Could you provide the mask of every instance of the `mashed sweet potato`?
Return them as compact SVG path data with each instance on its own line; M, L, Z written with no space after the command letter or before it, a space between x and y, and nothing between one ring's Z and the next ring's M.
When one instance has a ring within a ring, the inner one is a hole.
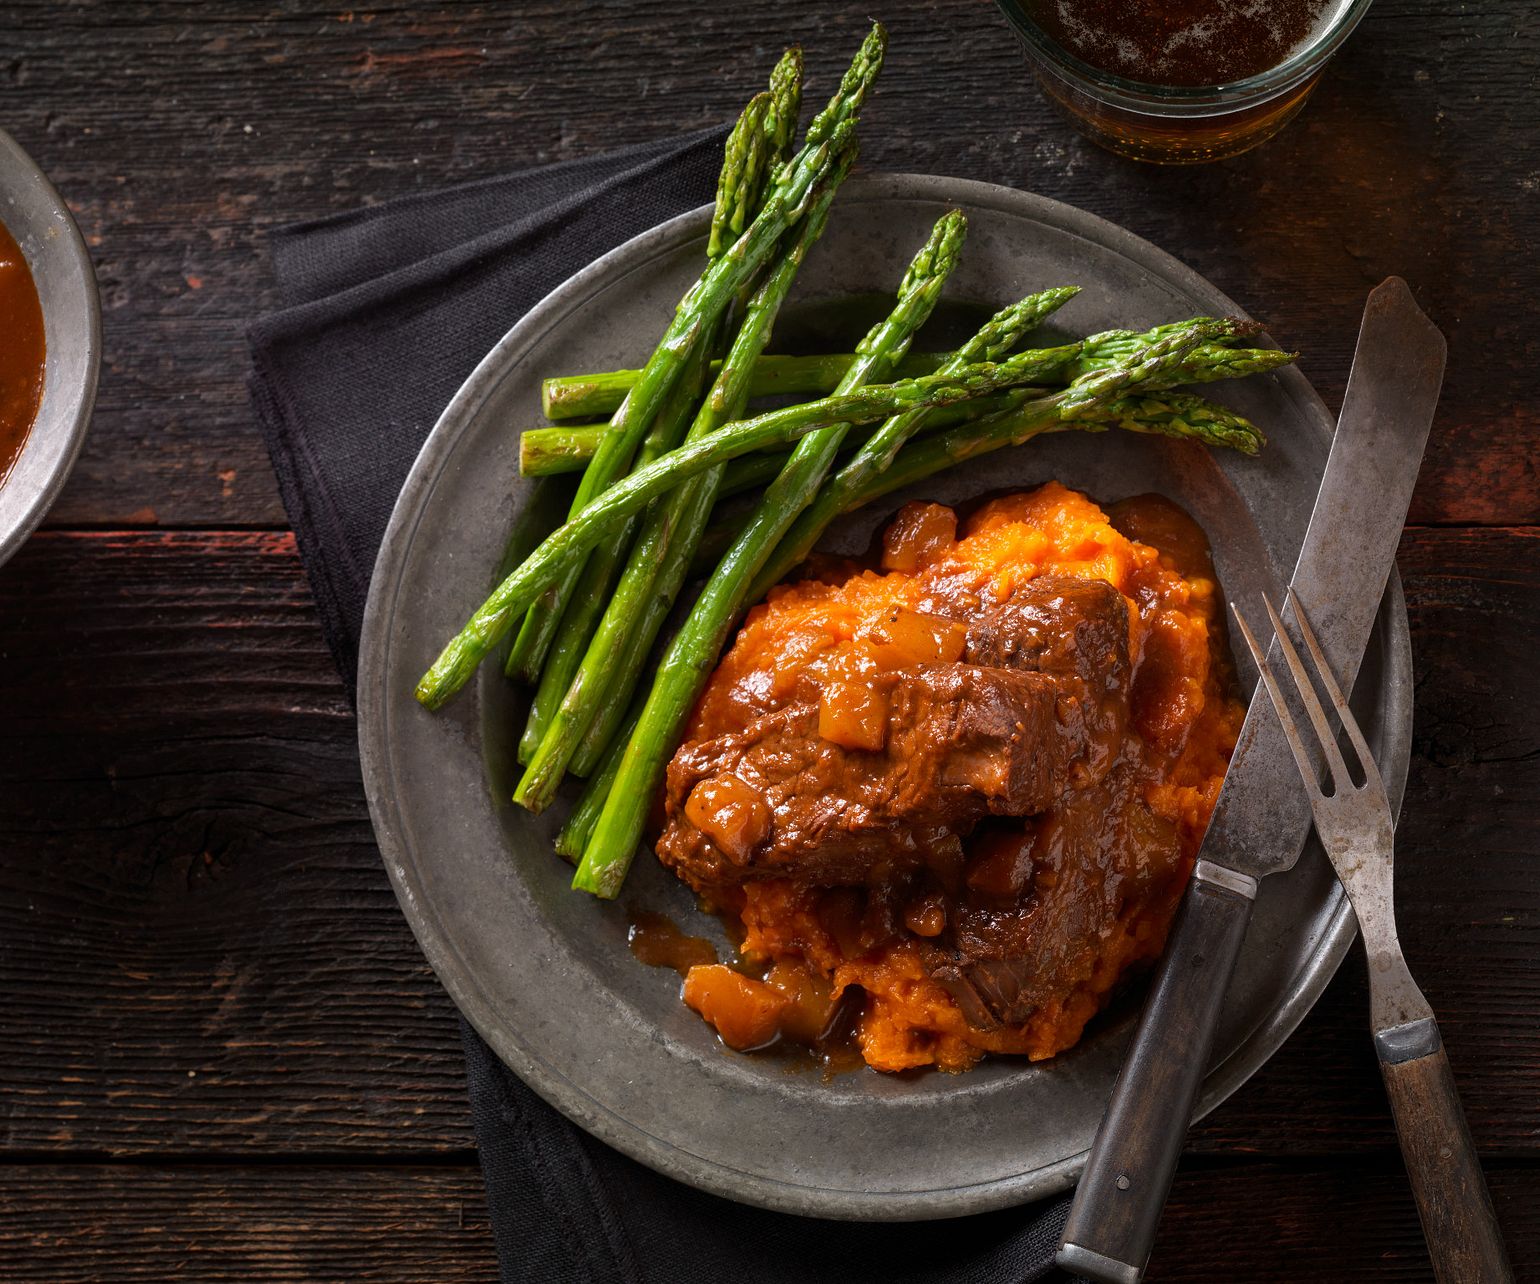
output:
M910 505L891 523L877 567L845 562L776 588L751 612L695 709L682 755L731 750L761 773L772 769L792 730L848 766L893 760L892 675L1005 662L973 655L983 623L1042 576L1105 581L1121 595L1118 648L1129 677L1119 689L1114 741L1085 734L1059 770L1063 791L1041 812L1008 805L1008 789L979 803L962 833L893 826L897 852L891 867L862 848L858 875L791 850L769 876L754 862L776 821L774 798L760 794L747 765L694 785L686 779L670 820L712 859L685 875L742 933L742 960L762 974L734 979L719 970L686 979L685 999L737 1047L791 1038L811 1044L844 1014L867 1064L882 1070L965 1069L987 1051L1044 1059L1074 1044L1129 970L1159 955L1233 749L1244 710L1234 695L1220 596L1203 534L1179 508L1157 497L1140 497L1104 510L1083 495L1052 483L986 503L964 522L940 505ZM1081 697L1059 694L1057 719L1063 728L1088 721ZM765 748L767 720L779 717L782 739ZM1070 654L1090 635L1068 634L1060 641ZM956 763L943 763L938 780L954 784ZM894 761L891 771L920 770L914 762ZM857 822L840 813L841 836Z

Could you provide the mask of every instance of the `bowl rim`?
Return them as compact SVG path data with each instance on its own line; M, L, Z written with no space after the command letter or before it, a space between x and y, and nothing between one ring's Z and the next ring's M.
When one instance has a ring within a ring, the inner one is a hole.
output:
M1235 80L1207 85L1171 86L1129 78L1093 67L1054 39L1031 17L1019 0L996 0L997 7L1021 40L1054 74L1118 107L1147 114L1184 116L1217 114L1257 105L1281 95L1320 71L1350 37L1370 9L1374 0L1343 0L1341 9L1304 45L1275 67Z
M101 307L94 266L77 223L65 200L26 150L5 130L0 128L0 153L7 154L29 172L44 202L52 206L55 223L62 233L49 252L62 256L84 287L79 293L85 309L85 377L77 383L55 389L45 380L42 397L29 434L0 492L24 482L36 487L24 500L19 519L7 529L0 529L0 565L7 561L34 532L58 498L77 461L92 416L99 379L101 348ZM63 429L62 447L40 478L28 477L24 471L45 411L52 408L51 395L65 398L58 416ZM15 236L16 228L7 223L32 269L38 256L28 250L32 237ZM44 323L46 332L50 316L44 304Z

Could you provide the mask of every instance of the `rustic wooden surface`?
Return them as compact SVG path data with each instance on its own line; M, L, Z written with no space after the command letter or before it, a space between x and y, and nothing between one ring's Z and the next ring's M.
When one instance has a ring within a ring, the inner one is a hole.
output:
M8 1279L490 1279L495 1271L466 1112L454 1017L402 921L371 843L346 695L332 670L245 395L243 325L273 302L262 237L272 226L443 183L644 140L728 117L786 40L802 40L817 87L827 87L873 5L795 0L725 6L690 0L332 9L296 3L10 3L0 58L0 119L68 195L91 245L104 297L106 350L99 410L80 466L45 529L0 574L0 1275ZM1205 169L1153 170L1108 156L1070 134L1042 103L1002 22L984 0L888 0L894 52L866 126L865 163L1028 186L1115 219L1177 254L1272 324L1334 407L1344 387L1362 294L1388 272L1404 274L1451 339L1449 378L1402 552L1417 666L1415 753L1398 856L1399 911L1408 954L1435 1006L1521 1279L1540 1277L1540 863L1540 477L1537 472L1540 259L1540 13L1524 0L1465 6L1380 0L1295 125L1260 152ZM1354 955L1300 1031L1258 1077L1195 1132L1150 1277L1167 1281L1430 1280L1366 1032L1361 956Z

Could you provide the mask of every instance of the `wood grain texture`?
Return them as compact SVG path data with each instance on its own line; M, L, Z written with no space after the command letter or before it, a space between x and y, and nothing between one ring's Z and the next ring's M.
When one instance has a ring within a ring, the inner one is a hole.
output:
M1414 1196L1438 1284L1465 1284L1466 1280L1489 1284L1512 1284L1512 1270L1480 1163L1463 1116L1463 1111L1445 1050L1441 1046L1432 1053L1414 1060L1382 1063L1382 1074L1398 1129L1409 1181Z
M1180 1171L1146 1277L1148 1284L1205 1284L1245 1280L1246 1284L1295 1284L1310 1280L1340 1284L1380 1281L1432 1284L1433 1275L1404 1173L1393 1166L1227 1164ZM1526 1167L1491 1171L1493 1196L1519 1280L1529 1280L1540 1270L1540 1232L1536 1211L1540 1203L1540 1173Z
M404 925L375 850L359 779L353 718L318 629L291 535L115 533L37 537L0 575L0 639L7 732L0 740L0 992L0 1045L6 1048L0 1134L7 1149L103 1152L233 1152L249 1144L308 1149L463 1149L470 1141L453 1011Z
M67 194L91 245L104 295L106 356L98 414L81 463L52 521L57 525L283 526L284 518L246 402L244 324L275 301L262 242L271 227L454 181L591 153L731 118L786 41L807 46L812 98L827 90L865 25L871 6L850 0L719 6L663 0L611 0L583 5L581 21L563 1L340 10L309 4L94 2L65 6L26 0L8 5L0 116ZM1451 340L1449 378L1413 513L1418 522L1518 523L1540 520L1540 482L1532 449L1540 417L1531 389L1540 340L1531 319L1540 273L1532 248L1540 231L1540 142L1532 107L1540 47L1540 13L1522 0L1467 7L1379 0L1296 123L1260 151L1213 166L1159 170L1107 156L1071 133L1041 98L1012 35L986 0L892 0L879 14L892 30L892 53L862 135L866 166L936 172L1024 187L1109 217L1175 253L1273 326L1335 409L1345 381L1364 293L1389 272L1404 274Z
M284 1284L339 1280L386 1280L446 1284L497 1278L480 1177L475 1167L170 1166L128 1165L0 1167L0 1254L7 1281L70 1284L107 1280L269 1281ZM1323 1165L1229 1164L1181 1170L1147 1276L1150 1284L1298 1284L1302 1280L1367 1284L1428 1284L1432 1277L1404 1174L1390 1169L1357 1170ZM1494 1198L1520 1280L1540 1272L1540 1176L1533 1168L1498 1168L1491 1175Z
M45 532L0 572L0 703L9 713L0 762L0 992L0 1046L7 1047L0 1134L11 1151L227 1155L250 1145L287 1153L456 1150L469 1144L453 1013L409 936L373 847L357 769L353 722L315 623L291 537L266 533ZM1476 1140L1485 1154L1534 1155L1540 1134L1540 880L1534 878L1540 808L1540 695L1529 678L1531 639L1540 632L1540 537L1526 530L1412 530L1401 548L1419 672L1417 748L1398 853L1399 905L1407 953L1440 1018ZM1273 1154L1395 1153L1368 1033L1361 958L1355 952L1320 1009L1255 1082L1194 1134L1195 1149Z
M331 667L245 393L245 324L277 302L263 244L270 228L451 182L609 149L729 119L788 40L806 45L813 99L828 89L873 10L848 0L721 6L690 0L601 0L356 8L282 0L10 2L0 57L0 119L64 190L88 238L104 297L102 396L83 458L46 531L0 572L0 1232L4 1279L492 1280L496 1274L465 1104L455 1017L401 918L371 839L348 701ZM1540 10L1522 0L1461 7L1379 0L1298 121L1263 150L1214 166L1163 171L1108 157L1069 131L1041 98L1009 33L986 0L888 0L891 62L868 113L863 164L1004 182L1100 213L1172 251L1270 324L1335 410L1345 385L1363 294L1387 273L1403 274L1450 339L1450 370L1411 519L1467 529L1411 529L1402 547L1417 671L1415 752L1398 852L1398 905L1408 957L1435 1008L1520 1279L1540 1276L1540 703L1532 653L1540 627L1540 529L1540 467L1536 467L1540 200ZM1153 1281L1431 1280L1367 1030L1362 954L1356 951L1300 1030L1257 1077L1193 1133L1148 1277Z
M314 1284L319 1281L417 1281L447 1284L496 1281L497 1272L480 1173L473 1165L390 1169L274 1166L227 1168L116 1165L79 1167L0 1167L0 1254L6 1280L74 1284L106 1280L270 1281L274 1284Z

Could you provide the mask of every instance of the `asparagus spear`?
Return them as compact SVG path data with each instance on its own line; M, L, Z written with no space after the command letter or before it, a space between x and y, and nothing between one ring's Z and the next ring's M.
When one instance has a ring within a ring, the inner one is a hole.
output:
M816 495L790 526L756 576L746 600L756 600L809 553L831 521L843 511L849 499L872 477L884 471L907 440L925 427L931 411L914 411L891 418L872 434L854 456ZM998 360L1018 344L1023 335L1079 292L1074 286L1036 293L997 313L941 367L943 373L954 373L976 362Z
M626 537L591 555L571 589L565 609L558 598L533 606L507 658L506 673L532 683L539 680L519 749L521 761L529 758L574 667L593 624L593 603L602 601L609 588L615 567L634 531L628 531ZM758 208L769 171L783 161L781 116L790 105L793 116L800 92L800 51L788 51L771 75L772 89L751 98L725 141L708 244L708 266L742 235ZM682 377L664 401L637 457L641 464L677 443L705 375L700 365L703 345L697 343L688 361L692 377ZM647 450L651 442L662 449Z
M738 119L725 145L708 245L708 261L716 261L741 234L759 209L768 178L788 159L800 105L802 64L801 50L788 49L771 73L769 90L755 97ZM634 537L639 519L632 519L620 536L594 551L583 567L543 665L519 747L519 761L527 763L534 757L558 706L574 678ZM711 344L698 344L686 375L676 384L636 457L635 466L643 466L679 443L706 381L704 358ZM526 656L516 643L510 654L510 670L516 661L538 658L547 648L542 634L534 632ZM549 628L549 617L528 629Z
M724 162L720 170L707 251L708 261L715 261L745 231L758 203L765 174L767 146L764 127L770 104L770 93L762 92L751 99L737 120L724 145Z
M551 476L581 471L607 428L604 424L573 425L557 424L523 430L520 436L520 474L527 477ZM966 405L940 408L932 412L926 423L926 431L945 426L951 426L983 413L982 403L967 403ZM894 377L909 377L901 373L903 362Z
M800 106L802 65L801 50L788 49L771 73L769 89L752 100L738 120L725 146L708 246L708 261L716 261L741 234L759 209L767 182L790 154ZM640 519L634 517L620 535L592 553L584 566L542 668L519 748L519 761L528 763L534 759L562 700L575 677L637 531ZM680 442L706 381L704 359L711 344L698 344L687 376L678 382L633 465L643 466ZM531 648L536 654L544 648L537 637ZM519 656L517 644L510 658Z
M750 103L759 105L751 116L747 110L734 127L745 162L736 166L725 163L720 173L707 252L709 259L720 257L747 228L758 209L766 182L789 157L800 107L803 64L801 48L789 47L772 71L768 89ZM730 135L728 151L734 146Z
M900 452L887 471L872 478L850 498L845 511L852 511L880 497L995 449L1021 444L1043 433L1066 431L1103 431L1115 426L1125 430L1198 441L1255 455L1266 439L1250 422L1200 398L1168 393L1159 397L1136 395L1110 399L1101 405L1058 417L1043 413L1040 401L1030 401L911 444ZM1160 383L1158 376L1138 388ZM1112 371L1090 378L1107 379Z
M570 769L583 776L595 770L616 734L624 695L636 686L664 622L690 572L696 547L710 517L727 464L720 464L681 486L656 515L652 539L637 553L629 596L613 605L609 621L619 637L606 639L609 649L595 654L597 681L584 692L574 725L587 724L571 754ZM844 175L836 172L817 220L810 213L801 237L758 303L764 322L744 329L741 343L723 368L724 381L705 409L691 437L705 434L742 415L747 399L745 383L769 335L773 318L811 246L820 235L835 191Z
M1182 323L1165 323L1140 332L1124 329L1114 329L1103 332L1090 341L1081 357L1065 369L1064 376L1068 382L1116 363L1145 344L1156 341L1169 333ZM1223 348L1241 339L1260 332L1261 327L1253 322L1237 321L1234 335L1222 345L1203 345L1191 355L1193 360L1208 365L1217 364L1212 348Z
M812 355L762 355L754 364L749 384L749 397L782 394L828 396L856 358L852 353ZM630 368L612 371L547 378L542 385L542 410L548 419L571 420L612 414L641 373ZM896 377L913 378L936 372L947 354L908 353L895 370Z
M628 744L615 782L574 879L574 887L608 896L618 886L640 835L650 801L689 712L731 628L755 575L789 526L812 499L851 424L839 421L803 438L711 578L661 662L637 728ZM950 211L941 218L906 272L892 312L865 336L857 348L857 358L835 392L846 393L892 369L932 310L961 250L967 224L960 211Z
M547 476L581 470L592 456L602 435L609 429L607 424L562 425L527 429L520 434L519 472L524 477Z
M550 803L562 777L597 718L612 735L616 719L682 583L697 536L710 516L721 465L681 486L654 508L609 604L599 603L604 614L542 737L515 792L514 800L537 813ZM751 299L734 343L708 396L688 434L688 440L699 440L742 412L746 399L747 372L767 341L776 316L805 257L824 229L834 197L855 159L853 146L824 182L787 253ZM598 743L578 772L585 772L605 746Z
M633 369L546 378L541 389L544 415L553 420L581 419L611 414L640 374ZM750 397L778 394L828 395L854 359L853 353L806 355L765 355L756 362L750 383ZM1219 345L1203 345L1190 358L1196 377L1172 378L1174 383L1212 381L1273 368L1298 357L1271 349L1246 349L1236 351L1239 373L1228 372ZM1158 326L1141 334L1126 330L1111 331L1066 374L1065 383L1081 375L1110 367L1145 344L1168 334L1172 326ZM947 358L947 353L909 353L894 373L906 379L935 372ZM1255 330L1239 326L1235 335L1223 341L1225 345L1233 344Z
M765 121L770 109L771 95L765 90L751 98L736 121L725 142L723 162L719 172L707 252L708 260L713 262L745 231L758 204L766 168L766 150Z
M920 411L895 417L880 427L800 516L756 580L749 600L757 600L809 553L831 521L850 507L853 499L888 471L905 442L923 427L932 412ZM1243 429L1236 427L1227 412L1212 414L1187 403L1179 410L1142 398L1100 408L1078 426L1088 430L1104 429L1111 420L1127 430L1172 434L1173 425L1180 425L1186 435L1201 432L1211 441L1255 453L1260 435L1242 419ZM1141 335L1112 331L1089 340L1080 357L1065 367L1082 378L1179 329L1176 325L1163 325ZM1011 345L1008 309L988 322L943 368L943 372L983 357L995 357ZM1201 366L1207 372L1229 372L1281 363L1289 357L1277 353L1260 362L1219 344L1201 345L1182 366ZM1231 337L1255 332L1257 327L1235 322ZM1150 389L1168 386L1179 374L1150 382Z
M554 844L557 853L575 864L581 857L619 769L622 754L639 718L641 709L639 700L626 714L615 741L610 747L598 772L591 777L566 821L558 832Z
M551 704L559 697L565 683L552 696L548 689L555 681L550 669L566 668L570 677L572 638L585 624L579 617L608 590L613 546L594 554L574 577L547 600L533 604L507 657L506 675L542 685L533 698L519 752L523 760L534 747L528 743L549 718ZM726 244L740 236L759 199L770 145L764 129L771 104L770 92L761 92L748 102L725 141L709 241L708 265L720 258ZM664 441L666 449L677 443L676 425L681 432L700 387L688 387L689 380L682 376L662 398L647 439ZM623 400L611 423L618 432L629 431L627 405ZM700 368L700 344L693 341L684 367ZM629 453L616 466L622 471L635 465ZM554 650L553 664L546 664L546 656ZM645 463L646 441L639 456ZM582 486L592 486L586 474Z
M1255 456L1266 443L1266 437L1253 423L1234 412L1198 396L1180 393L1153 393L1143 391L1138 395L1119 398L1098 408L1078 422L1065 427L1091 432L1117 428L1124 431L1200 441L1209 446L1229 448L1250 456ZM1163 384L1158 380L1144 387L1159 389Z
M524 430L521 436L521 473L526 476L543 476L579 470L588 461L607 426L561 424ZM1161 388L1209 382L1271 371L1297 359L1298 354L1263 348L1230 348L1215 344L1199 345L1173 372L1160 380ZM766 391L827 393L853 358L849 353L831 356L799 357L761 356L750 378L750 396L761 386L767 364L778 381L782 370L791 370L785 384L765 385ZM1129 345L1125 339L1131 332L1108 332L1114 336L1090 362L1083 357L1048 377L1060 380L1067 369L1082 374L1109 367L1139 348L1139 341ZM933 372L947 359L944 354L910 354L898 365L896 376L906 378ZM963 408L933 411L926 429L977 416L973 405ZM743 468L731 467L728 474L743 477L758 476L759 463L745 460ZM602 375L572 377L578 379L607 379L634 373L620 371ZM799 372L805 363L811 373L805 381Z
M503 638L519 613L604 537L616 523L645 507L654 497L715 465L778 443L791 442L830 425L870 423L907 410L967 402L1007 388L1033 384L1077 355L1084 343L1074 342L1054 348L1029 350L996 364L981 363L955 375L935 375L860 388L848 393L779 409L725 427L698 441L688 443L612 486L556 531L497 588L449 643L417 686L417 698L429 708L437 708L460 689L487 652ZM1132 384L1165 375L1197 341L1226 331L1229 321L1197 320L1117 367L1030 402L1061 419L1073 419L1110 400Z
M1041 433L1076 431L1101 432L1113 428L1234 449L1243 454L1254 455L1267 443L1264 434L1246 418L1194 394L1167 393L1159 395L1128 395L1096 408L1074 421L1046 425ZM926 444L939 438L927 438L904 446L887 472L872 480L850 499L843 511L851 512L880 497L951 465L953 452L965 445L966 432L959 432L954 443L937 448ZM722 498L746 489L758 489L777 472L786 455L766 453L741 457L728 466L721 490ZM739 523L730 518L714 522L703 535L691 571L700 575L708 574L734 539ZM990 429L991 449L1016 443ZM1007 412L1018 416L1021 406L1011 406Z
M526 764L542 763L535 776L555 770L549 786L553 792L565 768L566 756L554 764L550 747L542 753L568 692L586 677L585 689L592 690L591 676L581 670L596 628L604 615L642 519L633 517L620 536L591 553L542 672L519 748L519 760ZM763 109L747 112L734 131L743 163L733 164L734 143L730 138L717 199L707 258L717 259L757 212L766 181L785 163L791 151L800 104L802 63L800 49L789 49L772 72L769 91L758 97ZM677 407L668 419L668 436L661 449L648 449L657 428L637 456L640 467L679 443L706 382L704 359L710 345L699 345L690 376L677 387ZM833 165L837 185L848 172L853 143ZM563 728L554 733L558 745L573 735L567 728L568 718L562 717ZM810 201L816 205L820 199L816 189ZM521 784L516 800L526 792Z
M1129 396L1094 410L1077 422L1062 425L1052 431L1100 431L1109 426L1131 431L1200 441L1207 445L1228 447L1253 456L1265 442L1265 437L1250 421L1223 406L1193 394L1167 393L1157 396ZM777 475L789 456L783 451L768 451L739 457L726 465L717 496L718 502L745 492L762 490ZM729 545L737 523L728 528L712 523L691 565L692 572L708 573ZM948 427L1016 406L1000 406L1001 397L990 397L951 408ZM913 443L900 450L893 466L903 474ZM550 432L560 434L581 430L557 428L528 430L525 437ZM536 476L547 476L559 470L537 471Z
M625 472L658 407L679 376L688 357L721 316L736 294L756 276L790 226L805 214L814 186L848 145L859 110L883 60L887 34L875 23L827 107L812 121L798 156L778 168L763 206L740 238L711 264L681 301L664 335L612 421L612 430L601 442L579 485L573 516ZM515 647L519 672L534 677L556 628L548 621L559 616L573 589L582 559L549 587L534 618L527 622Z
M532 699L518 749L519 762L526 763L532 758L584 654L590 636L637 531L639 517L631 517L611 540L593 551L581 568L572 598L562 616ZM702 392L706 366L703 347L693 355L683 375L666 398L653 427L636 455L635 466L643 467L678 445ZM515 651L510 652L510 674Z

